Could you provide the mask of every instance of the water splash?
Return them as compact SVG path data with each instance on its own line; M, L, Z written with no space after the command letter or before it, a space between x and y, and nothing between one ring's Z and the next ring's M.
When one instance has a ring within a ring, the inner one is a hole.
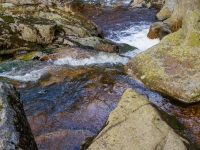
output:
M110 31L110 35L107 38L115 42L120 43L126 43L132 46L134 46L138 48L139 49L134 52L137 53L138 53L142 51L146 50L151 47L159 43L159 39L149 39L147 36L149 30L150 24L145 22L139 22L141 23L134 24L129 28L124 30L118 31Z
M54 61L54 64L59 65L67 64L73 66L92 65L91 64L109 63L114 64L120 63L124 64L130 59L126 57L122 57L116 54L112 53L110 53L100 52L99 54L92 56L88 58L79 59L75 59L71 57L67 57L58 59L59 60Z
M21 70L15 71L15 74L13 71L1 73L0 76L5 77L12 79L26 82L29 81L34 81L38 80L41 76L51 69L51 67L44 67L44 68L36 70L31 71L27 73L23 74Z

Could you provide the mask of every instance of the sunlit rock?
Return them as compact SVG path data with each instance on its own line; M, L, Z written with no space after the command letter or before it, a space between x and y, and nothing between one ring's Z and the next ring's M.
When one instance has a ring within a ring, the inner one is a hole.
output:
M116 109L111 112L105 126L101 132L96 136L92 143L87 150L108 149L118 149L129 150L134 148L136 150L147 149L152 150L156 148L157 149L167 150L171 149L182 150L187 150L186 146L188 142L173 131L173 129L169 127L166 123L161 117L159 113L146 98L136 92L132 89L127 89L124 93Z
M176 32L172 34L165 36L161 42L148 50L139 54L126 64L125 69L126 73L130 75L139 79L149 87L153 89L168 95L174 98L187 103L197 102L200 101L200 82L200 78L199 74L200 64L198 57L200 54L199 40L200 38L200 30L198 26L197 26L200 15L199 11L188 11L184 19L183 24L183 28ZM145 76L145 78L141 80L141 76Z
M164 6L163 7L159 13L155 16L160 20L164 20L164 23L167 23L170 27L172 31L173 33L182 27L182 20L185 15L185 13L189 10L196 10L200 9L200 1L196 0L195 1L187 0L165 0Z

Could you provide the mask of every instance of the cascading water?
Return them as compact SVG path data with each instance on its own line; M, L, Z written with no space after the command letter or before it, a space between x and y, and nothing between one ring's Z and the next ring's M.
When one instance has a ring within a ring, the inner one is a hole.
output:
M0 72L0 76L11 78L10 82L15 84L21 95L21 98L24 104L24 108L30 124L38 146L42 150L54 149L61 150L78 150L83 140L96 134L104 124L109 114L116 106L123 92L129 87L133 88L148 98L159 107L170 113L179 113L183 111L182 107L172 104L166 99L159 94L147 88L142 84L126 76L123 71L123 65L138 53L158 43L159 39L151 40L146 37L150 24L155 21L155 10L143 9L138 9L128 10L128 8L116 9L109 8L102 11L101 15L92 15L92 19L103 29L105 38L109 39L118 43L127 43L139 49L122 54L117 54L102 52L95 52L92 50L76 50L77 54L84 51L87 55L81 58L71 57L70 56L42 62L37 60L24 63L23 61L9 62L5 62L5 67L1 64ZM198 117L192 114L187 114L183 116L179 115L179 119L183 119L191 116L198 119ZM14 67L7 68L9 63L19 64ZM194 124L198 122L190 121Z

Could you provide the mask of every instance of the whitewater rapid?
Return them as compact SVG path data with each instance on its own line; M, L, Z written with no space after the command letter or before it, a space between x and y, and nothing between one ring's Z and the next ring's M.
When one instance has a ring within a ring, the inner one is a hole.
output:
M147 34L149 29L150 24L144 23L146 22L142 22L138 25L134 25L131 27L127 29L119 31L110 31L110 35L106 38L113 41L117 43L126 43L130 45L138 48L138 49L124 53L125 54L120 54L101 52L98 53L89 57L90 58L77 59L70 57L60 58L56 60L52 61L49 61L49 64L48 64L42 68L40 67L35 70L26 70L26 73L20 70L21 69L17 70L14 68L12 68L12 71L0 73L0 77L1 76L21 81L35 81L39 79L42 75L49 71L50 71L51 68L55 68L57 66L67 65L74 66L82 66L94 64L98 64L107 63L116 64L120 63L123 64L127 63L130 59L139 53L149 48L158 43L159 43L159 39L154 39L154 40L147 38Z

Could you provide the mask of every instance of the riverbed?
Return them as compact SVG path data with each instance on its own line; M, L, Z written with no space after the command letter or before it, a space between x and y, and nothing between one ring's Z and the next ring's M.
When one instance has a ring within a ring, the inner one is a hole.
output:
M2 80L7 81L15 85L21 96L26 114L39 149L44 150L54 149L61 150L78 150L85 139L92 136L96 135L104 124L108 117L110 112L117 106L123 92L130 87L134 89L146 97L158 107L168 113L173 119L173 125L178 132L183 130L186 135L194 141L200 142L200 125L199 127L200 114L199 110L200 104L196 104L189 106L173 102L168 98L163 97L162 95L145 87L142 83L127 76L124 72L124 64L140 52L145 50L159 42L158 39L151 40L147 38L148 29L151 24L156 21L155 16L157 10L144 8L129 9L128 7L111 8L107 7L100 11L100 13L89 15L85 14L88 18L93 20L96 24L102 28L105 38L118 43L126 43L138 48L138 49L123 53L118 54L94 51L90 49L72 48L63 48L62 51L66 51L70 53L65 57L54 60L43 61L35 60L25 62L21 60L8 61L1 70ZM175 117L181 122L180 124L175 121ZM10 62L10 67L8 67Z

